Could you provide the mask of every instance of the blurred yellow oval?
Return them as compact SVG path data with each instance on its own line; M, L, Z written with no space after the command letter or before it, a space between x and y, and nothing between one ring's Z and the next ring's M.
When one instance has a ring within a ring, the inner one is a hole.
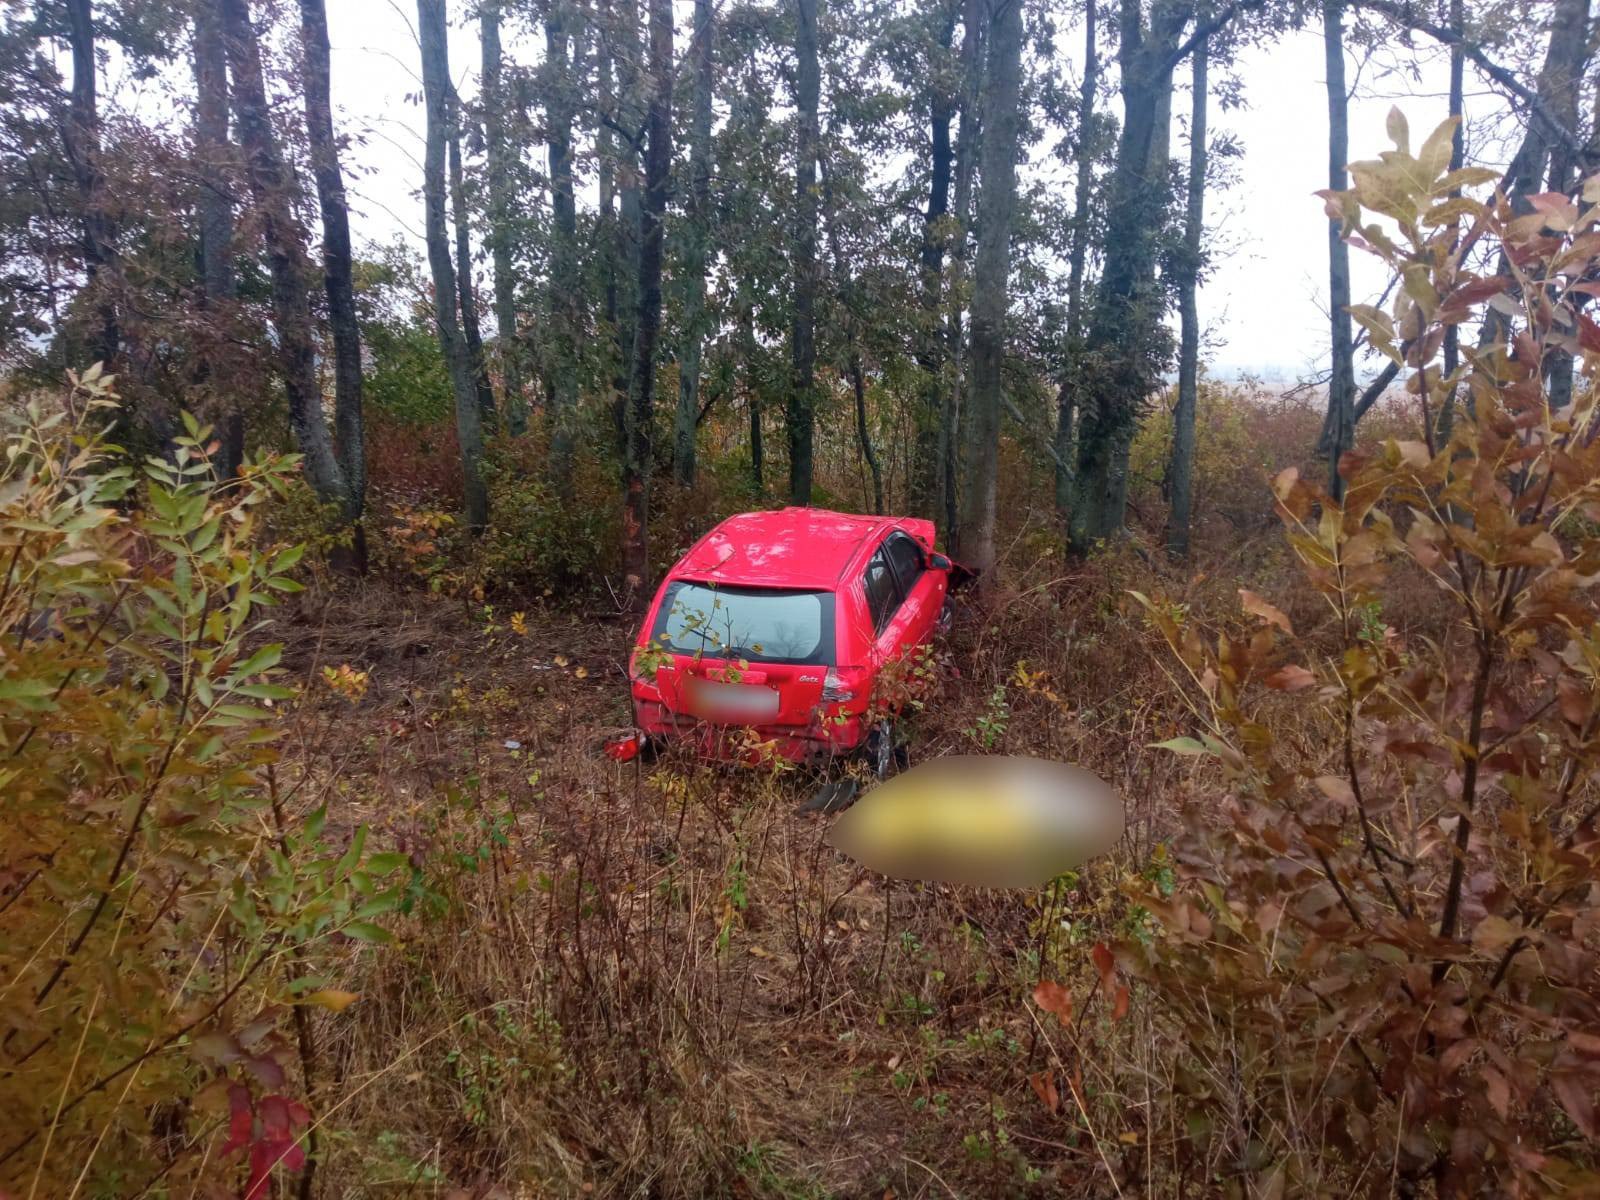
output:
M1083 768L1034 758L998 756L953 756L929 760L877 787L842 816L829 831L827 842L870 869L902 879L991 887L1036 887L1111 847L1123 833L1123 806L1109 785Z

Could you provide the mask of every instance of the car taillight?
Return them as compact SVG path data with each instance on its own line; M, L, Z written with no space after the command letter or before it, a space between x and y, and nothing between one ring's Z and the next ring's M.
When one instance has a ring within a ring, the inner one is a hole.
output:
M844 678L835 671L830 669L825 674L821 698L825 702L837 702L849 700L854 698L854 691L847 683Z

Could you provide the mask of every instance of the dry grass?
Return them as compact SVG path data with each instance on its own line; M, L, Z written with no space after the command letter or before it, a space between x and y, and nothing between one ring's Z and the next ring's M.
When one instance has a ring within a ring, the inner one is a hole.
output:
M608 616L534 611L520 637L502 611L490 625L460 604L374 585L305 604L286 658L310 683L293 735L299 800L414 854L418 879L400 950L354 958L346 985L363 999L326 1031L324 1092L341 1096L321 1177L329 1195L446 1194L450 1187L530 1186L539 1195L1007 1195L1075 1187L1141 1191L1172 1171L1173 1131L1159 1128L1162 1067L1149 1011L1112 1022L1087 950L1129 919L1117 880L1148 869L1187 785L1180 761L1141 749L1185 727L1151 643L1117 598L1133 577L1150 588L1152 569L1131 555L1072 569L1020 541L1011 549L1013 587L984 608L967 607L951 639L952 674L943 699L915 720L914 757L980 749L1078 761L1108 778L1128 800L1128 833L1118 850L1058 894L987 893L892 883L862 871L824 845L824 822L795 812L813 784L803 773L726 768L670 758L649 767L615 764L597 752L604 735L627 720L624 653L631 627ZM1063 980L1081 1003L1070 1029L1026 1000L1040 977ZM345 663L368 674L366 695L352 704L320 682L320 667ZM1052 1071L1054 1112L1028 1079ZM1207 582L1164 581L1207 603Z

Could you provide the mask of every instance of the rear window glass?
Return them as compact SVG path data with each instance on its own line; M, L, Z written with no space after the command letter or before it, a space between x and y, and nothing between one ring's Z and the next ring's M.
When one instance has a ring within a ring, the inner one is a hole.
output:
M714 658L744 658L751 661L834 665L834 595L830 592L734 587L680 580L670 585L662 601L651 637L656 644L674 652Z

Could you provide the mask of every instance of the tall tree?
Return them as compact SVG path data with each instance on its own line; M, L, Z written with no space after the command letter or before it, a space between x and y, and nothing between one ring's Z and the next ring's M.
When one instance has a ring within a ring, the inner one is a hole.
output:
M1097 0L1087 0L1085 12L1085 41L1083 73L1080 85L1075 152L1075 184L1074 209L1069 256L1066 345L1062 378L1058 383L1056 432L1054 440L1056 459L1054 476L1056 510L1063 516L1070 512L1072 498L1074 422L1077 405L1078 373L1081 369L1084 284L1090 235L1090 211L1095 145L1095 103L1099 80L1097 41L1098 9Z
M1077 419L1077 456L1069 534L1072 551L1078 555L1122 528L1127 504L1129 451L1140 416L1170 356L1170 340L1164 328L1165 294L1156 274L1156 253L1168 200L1170 116L1173 71L1200 42L1232 18L1237 9L1230 5L1197 22L1191 36L1180 44L1181 34L1196 13L1185 0L1152 0L1147 23L1142 0L1120 0L1118 53L1124 116L1106 202L1106 233L1102 271L1084 347L1085 362L1093 366L1082 374Z
M220 445L215 465L219 477L227 479L236 475L244 451L244 416L232 386L217 386L227 373L225 347L231 339L215 325L228 320L235 294L233 259L234 222L230 180L231 150L229 140L227 64L220 11L213 1L197 5L194 16L193 49L196 88L195 159L199 177L199 229L201 304L212 325L201 364L203 382L216 390Z
M686 487L694 483L696 464L696 441L703 348L705 336L706 272L710 240L715 11L711 0L695 0L694 27L690 50L694 73L690 135L689 187L683 268L685 287L683 348L680 356L678 401L674 424L673 464L677 483Z
M305 114L313 171L322 221L324 281L334 358L336 452L344 481L344 518L356 528L355 567L364 569L364 537L360 526L366 491L361 346L354 296L352 254L348 207L332 119L330 48L324 0L300 0L301 36L304 54L304 94Z
M548 299L551 322L548 350L551 363L552 386L550 476L559 497L570 495L579 389L578 375L581 298L573 283L579 275L573 160L573 125L574 83L570 60L567 4L562 0L554 0L546 14L546 112L548 161L552 198L552 249ZM601 217L604 232L609 234L612 214L610 164L602 146ZM602 103L610 99L604 93L609 73L609 60L602 60ZM615 294L612 286L608 306L614 308Z
M448 157L449 185L455 245L455 268L462 334L471 365L482 427L493 431L498 422L498 413L483 346L474 279L470 215L466 195L462 148L464 107L452 84L449 100Z
M608 271L613 284L608 312L615 334L613 414L619 449L625 459L629 452L627 408L631 383L639 299L637 291L643 240L642 186L640 158L648 115L640 100L647 87L639 29L640 0L602 0L602 11L610 17L610 23L600 36L615 45L610 55L615 91L610 113L603 118L620 136L608 139L608 150L614 170L618 213L607 248L612 258Z
M488 207L488 242L492 260L497 355L500 367L506 427L511 435L521 435L527 428L527 402L524 393L524 347L517 327L516 282L513 263L512 196L511 172L515 154L507 130L507 115L512 99L505 82L501 28L503 0L483 0L479 12L482 98L485 150L485 177Z
M916 417L915 450L911 482L911 506L914 512L933 518L938 514L942 458L940 452L940 425L943 407L945 338L942 323L944 260L949 234L949 207L954 157L951 134L956 100L947 83L944 62L952 46L958 7L949 3L938 14L939 25L935 69L929 72L929 190L927 207L923 216L920 253L921 319L917 357L922 374L921 401Z
M649 0L649 94L645 130L646 135L634 345L629 379L623 480L624 500L623 570L630 597L636 604L644 601L649 580L648 524L653 442L656 353L661 321L664 220L672 157L671 124L673 34L672 0Z
M1192 55L1192 91L1183 264L1179 283L1181 324L1177 402L1174 409L1172 443L1166 478L1170 504L1166 535L1167 551L1177 560L1188 556L1191 520L1198 378L1199 324L1196 295L1201 266L1207 157L1207 91L1208 45L1202 40Z
M1340 220L1331 217L1327 225L1329 260L1329 313L1331 337L1331 372L1328 387L1325 441L1329 459L1328 493L1336 499L1343 496L1343 482L1338 470L1340 458L1353 444L1355 390L1353 333L1350 313L1351 293L1349 255ZM1342 192L1348 188L1348 94L1345 81L1343 26L1344 0L1324 0L1323 8L1328 126L1329 189Z
M819 281L817 253L817 167L819 134L820 70L818 47L818 0L794 0L796 27L796 198L792 247L793 294L792 375L786 418L790 458L790 494L793 504L810 505L813 484L813 443L816 398L815 373L815 307Z
M82 214L84 265L89 289L94 296L99 325L94 340L96 357L109 368L115 363L122 339L117 307L106 278L116 267L115 225L108 209L101 163L101 141L96 58L96 25L91 0L66 0L72 72L68 112L63 131L64 148L78 191Z
M941 513L952 545L959 522L963 370L965 342L964 313L965 276L968 259L972 185L978 160L987 0L963 0L963 40L960 53L961 89L959 128L955 165L953 226L950 253L952 262L946 322L946 381L943 393L939 440L942 477L940 481Z
M472 360L457 318L457 287L446 216L446 160L451 132L451 81L449 71L445 0L418 0L418 24L426 121L424 175L425 233L433 284L435 321L453 390L457 433L463 470L465 510L468 525L475 533L482 530L488 522L488 497L482 468L483 430Z
M955 549L985 579L991 579L995 558L994 534L1003 361L1005 353L1011 230L1016 200L1016 175L1019 150L1022 29L1021 0L988 0L988 44L982 106L983 125L977 244L971 324L971 378L967 471Z
M249 0L220 0L231 77L237 130L246 161L246 173L254 205L260 217L271 283L271 301L279 361L292 430L304 459L305 476L321 501L336 504L344 514L352 511L348 485L323 416L322 393L317 374L312 314L308 296L309 275L304 236L293 215L294 184L279 150L266 95L259 41L251 16Z

